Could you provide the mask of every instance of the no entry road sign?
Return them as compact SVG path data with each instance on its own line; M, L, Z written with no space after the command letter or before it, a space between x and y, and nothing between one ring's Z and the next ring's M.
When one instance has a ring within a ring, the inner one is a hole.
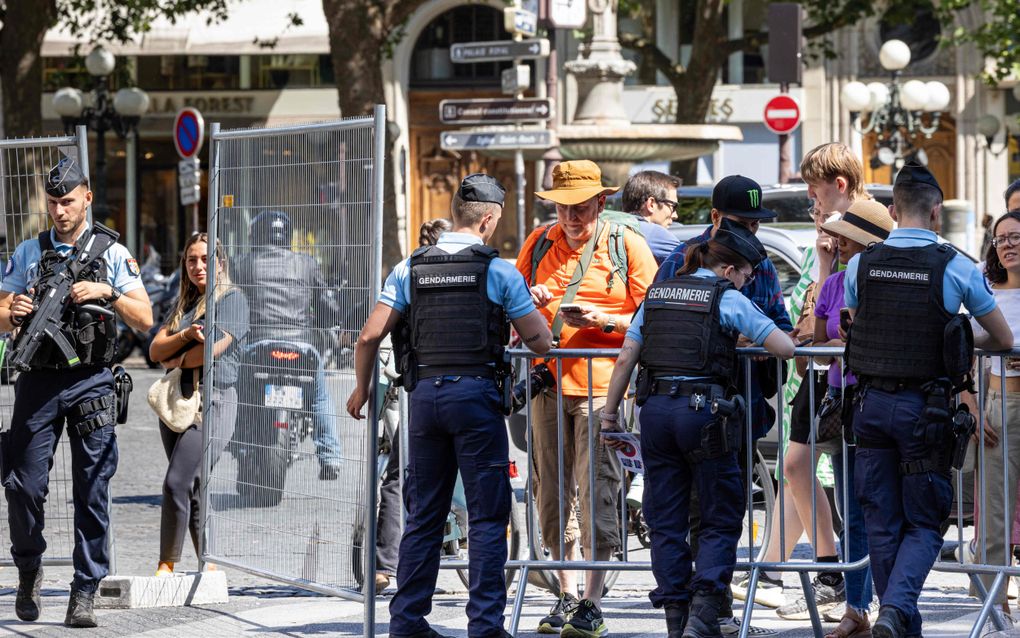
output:
M464 150L479 149L502 150L533 149L546 149L554 145L555 141L552 131L541 129L524 129L513 131L498 131L484 132L462 131L448 131L440 134L441 146L444 150Z
M448 124L467 124L501 122L545 121L551 118L554 112L552 100L547 98L524 98L520 99L488 99L444 100L440 102L439 111L441 122Z
M184 107L176 114L173 127L173 138L175 146L182 159L188 159L196 156L201 149L204 139L204 121L202 115L197 109L190 107Z
M796 129L800 122L800 109L797 101L787 94L781 94L769 100L764 109L764 124L771 131L778 134L786 134Z
M518 41L510 40L453 44L450 48L451 61L455 63L467 63L512 60L516 58L523 59L536 59L548 57L550 49L550 40L543 38Z

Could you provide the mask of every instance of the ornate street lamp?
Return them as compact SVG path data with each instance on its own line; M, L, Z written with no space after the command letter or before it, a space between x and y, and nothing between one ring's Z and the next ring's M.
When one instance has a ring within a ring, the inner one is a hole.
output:
M1020 142L1020 115L1014 113L1005 115L1002 120L994 115L988 114L981 116L976 123L978 133L985 139L986 144L985 149L994 156L998 156L1008 149L1010 136ZM1005 129L1005 135L999 150L994 150L993 146L995 137L1001 129ZM1013 96L1020 101L1020 85L1016 85L1012 90Z
M892 75L889 83L873 82L866 84L856 81L844 85L840 98L842 103L851 113L852 125L861 134L875 133L878 139L875 155L871 161L873 169L883 165L900 165L906 156L913 155L923 164L928 163L923 149L915 148L914 141L919 134L929 139L938 129L941 113L948 107L951 98L949 90L942 82L913 80L900 82L901 71L910 63L911 53L908 45L901 40L888 40L880 49L880 64ZM867 114L867 122L863 124L861 114Z
M106 159L105 132L112 130L122 139L136 132L141 117L148 110L149 96L139 88L121 88L110 98L107 79L115 66L115 56L100 45L90 52L85 61L86 70L94 77L94 89L87 95L75 88L65 87L56 91L53 97L53 107L62 120L66 131L70 132L78 125L85 125L97 133L97 158L94 185L95 197L94 210L104 215L109 209L106 194Z

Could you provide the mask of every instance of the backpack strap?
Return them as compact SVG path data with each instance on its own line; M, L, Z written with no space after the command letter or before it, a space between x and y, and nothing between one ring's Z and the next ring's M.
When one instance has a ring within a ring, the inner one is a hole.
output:
M529 287L535 285L537 274L537 268L546 254L554 242L547 237L551 229L556 224L549 224L544 229L533 248L531 263L531 272L530 276Z
M628 257L625 239L626 226L615 222L610 222L610 234L607 245L609 251L612 267L607 284L607 287L611 289L613 285L614 276L619 275L625 288L628 284Z

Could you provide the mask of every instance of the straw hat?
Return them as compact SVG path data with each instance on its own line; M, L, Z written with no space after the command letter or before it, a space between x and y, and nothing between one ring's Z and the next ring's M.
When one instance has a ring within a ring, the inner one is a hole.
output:
M562 161L552 170L553 189L546 191L537 191L534 195L558 204L567 205L573 205L581 203L603 193L610 194L617 192L620 187L604 187L601 182L601 171L597 164L589 160Z
M826 222L821 226L822 230L830 234L842 236L866 246L875 243L885 241L894 227L894 223L886 206L874 200L860 200L854 202L840 219Z

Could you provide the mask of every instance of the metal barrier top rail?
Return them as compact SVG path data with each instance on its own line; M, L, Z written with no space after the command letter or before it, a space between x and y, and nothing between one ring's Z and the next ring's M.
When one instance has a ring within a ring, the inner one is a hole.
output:
M8 149L65 146L73 146L78 144L78 137L73 135L68 136L58 136L38 138L28 138L6 139L0 140L0 148Z
M509 354L514 357L535 359L578 358L616 358L620 353L620 349L616 348L586 349L572 349L562 348L553 349L544 354L537 354L522 348L508 349ZM826 357L842 357L845 352L845 348L833 346L829 347L807 346L795 348L795 356ZM1011 350L999 351L988 351L980 349L975 349L975 356L996 357L1020 357L1020 347L1016 347ZM738 356L759 355L773 356L762 347L743 347L736 349Z
M338 131L373 127L376 118L369 116L338 121L302 124L263 128L216 130L211 133L211 140L231 140L264 137L268 135L272 136L330 131Z

